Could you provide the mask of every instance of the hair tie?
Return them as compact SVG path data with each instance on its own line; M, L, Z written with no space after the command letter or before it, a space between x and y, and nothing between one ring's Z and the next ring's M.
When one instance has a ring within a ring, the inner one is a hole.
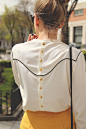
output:
M67 4L70 0L60 0L58 1L62 4Z

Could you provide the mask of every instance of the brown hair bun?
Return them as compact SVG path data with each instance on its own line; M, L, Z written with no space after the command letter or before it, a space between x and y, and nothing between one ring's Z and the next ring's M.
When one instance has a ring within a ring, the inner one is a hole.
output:
M56 31L59 27L61 23L63 23L65 16L66 12L65 8L65 4L69 2L71 0L36 0L35 9L34 10L35 14L38 14L40 19L43 21L44 25L44 27L48 29L48 30L52 29L56 29Z

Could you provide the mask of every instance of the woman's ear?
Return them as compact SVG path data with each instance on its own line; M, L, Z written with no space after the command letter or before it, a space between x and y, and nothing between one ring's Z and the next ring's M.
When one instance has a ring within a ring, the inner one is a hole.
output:
M59 29L63 27L64 25L64 21L63 19L63 23L60 24Z
M39 20L37 16L35 14L36 18L36 26L40 25L39 24Z

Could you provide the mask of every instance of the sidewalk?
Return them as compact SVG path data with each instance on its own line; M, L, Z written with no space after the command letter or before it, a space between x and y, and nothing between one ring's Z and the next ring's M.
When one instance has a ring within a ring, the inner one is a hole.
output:
M19 129L20 125L20 122L22 121L6 121L8 122L4 121L0 121L0 129Z
M22 112L19 117L17 121L0 121L0 129L19 129L20 127L21 120L23 116L24 112Z

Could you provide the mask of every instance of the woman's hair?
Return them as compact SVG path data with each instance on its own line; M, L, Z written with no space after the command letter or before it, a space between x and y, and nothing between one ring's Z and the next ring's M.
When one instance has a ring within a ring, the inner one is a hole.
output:
M66 4L71 0L37 0L35 6L35 11L34 9L35 14L38 14L39 16L43 21L45 27L50 30L51 29L58 29L58 27L59 27L62 22L63 24L63 21L65 17L66 12L65 8L65 4Z

